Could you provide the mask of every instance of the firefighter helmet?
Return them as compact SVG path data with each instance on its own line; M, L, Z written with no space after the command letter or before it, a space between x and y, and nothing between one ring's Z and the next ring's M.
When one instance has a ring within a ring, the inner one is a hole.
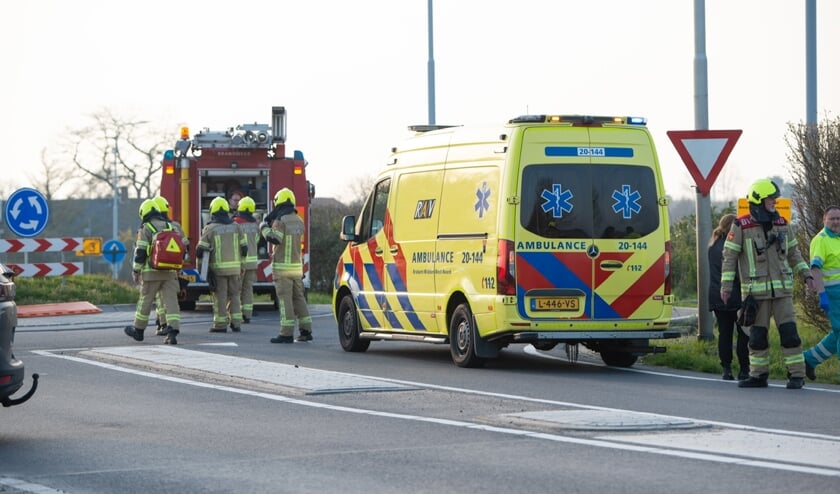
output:
M764 200L768 198L778 198L780 195L780 191L777 185L773 181L766 179L760 179L754 182L750 187L747 198L750 203L758 205L763 203Z
M211 201L209 210L211 214L215 214L220 211L229 212L230 208L228 201L223 197L216 197Z
M159 210L154 200L150 199L145 199L141 204L139 208L139 216L142 221L148 214L154 212L158 212Z
M239 201L237 209L241 212L246 212L255 213L255 201L250 197L246 196Z
M290 189L286 188L282 188L275 193L274 200L274 205L277 206L284 203L288 201L294 206L296 202L294 194Z
M167 200L162 196L158 195L153 198L153 200L159 212L164 213L168 213L169 209L169 204Z

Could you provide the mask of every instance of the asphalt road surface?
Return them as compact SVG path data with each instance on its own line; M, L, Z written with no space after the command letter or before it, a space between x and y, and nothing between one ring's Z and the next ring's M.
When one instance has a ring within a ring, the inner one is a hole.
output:
M133 307L107 307L99 314L20 319L15 344L16 355L27 363L27 376L36 371L42 376L37 394L24 405L0 410L0 492L372 492L518 492L709 493L724 489L739 492L834 492L840 475L839 387L807 384L805 390L786 390L782 381L766 389L743 390L717 376L641 366L625 369L605 367L598 356L582 350L577 362L570 362L562 348L542 353L529 346L512 346L482 369L460 369L452 364L447 346L375 341L366 353L342 352L329 306L313 306L315 340L286 346L268 343L280 327L276 311L262 311L239 333L209 334L210 313L205 310L183 314L179 346L162 346L162 338L150 334L139 344L122 334L122 327L131 322Z

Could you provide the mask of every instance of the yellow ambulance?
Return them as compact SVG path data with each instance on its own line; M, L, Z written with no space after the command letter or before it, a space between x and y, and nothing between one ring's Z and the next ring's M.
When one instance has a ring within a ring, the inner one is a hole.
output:
M336 267L333 295L333 309L343 350L365 352L373 340L398 340L449 344L453 361L460 367L478 367L510 344L523 343L546 351L563 342L570 358L576 358L579 343L598 353L607 365L631 367L640 355L665 350L651 345L649 341L679 336L677 331L668 330L674 300L670 284L670 239L666 197L653 141L643 118L570 115L526 115L492 126L411 126L415 134L393 149L385 167L377 177L358 217L344 217L341 236L348 243Z

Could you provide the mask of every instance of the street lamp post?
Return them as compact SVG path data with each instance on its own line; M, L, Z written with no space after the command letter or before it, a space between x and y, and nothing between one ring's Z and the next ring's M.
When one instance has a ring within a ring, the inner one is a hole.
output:
M112 239L118 240L118 191L118 159L119 155L118 144L118 136L115 135L114 140L115 142L113 150L114 155L113 172L113 196L112 219ZM115 281L118 277L118 263L112 263L112 276Z

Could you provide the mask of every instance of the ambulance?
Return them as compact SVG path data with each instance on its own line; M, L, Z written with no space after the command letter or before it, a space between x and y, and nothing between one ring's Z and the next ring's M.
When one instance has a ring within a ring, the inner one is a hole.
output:
M529 344L544 352L562 343L569 360L577 360L579 345L598 353L607 366L631 367L641 355L666 350L650 341L678 337L678 331L668 330L675 296L671 293L668 205L654 144L644 118L571 115L526 115L492 126L412 126L414 134L396 147L376 179L359 215L343 218L341 237L347 244L336 266L332 304L342 348L350 352L365 352L372 341L395 340L448 344L455 365L477 368L512 344Z

